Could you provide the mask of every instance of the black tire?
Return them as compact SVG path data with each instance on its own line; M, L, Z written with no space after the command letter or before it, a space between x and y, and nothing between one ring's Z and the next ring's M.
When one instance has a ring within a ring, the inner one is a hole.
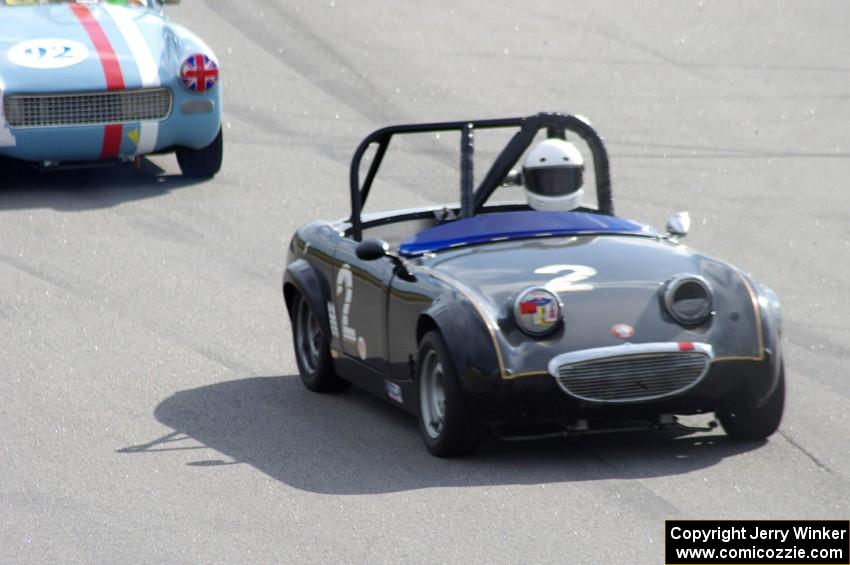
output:
M328 338L324 333L308 301L300 293L295 292L292 299L291 314L293 341L298 369L303 383L310 390L316 392L337 392L347 389L350 384L335 374L330 354Z
M440 457L462 456L473 453L477 447L480 436L480 430L466 406L466 400L460 386L457 373L440 332L430 331L422 338L417 355L417 376L419 403L418 417L420 432L427 448L431 454Z
M220 170L223 157L223 143L222 130L219 129L217 136L209 145L200 149L180 148L176 149L176 156L183 175L187 177L196 178L209 178L214 176Z
M783 415L785 395L784 367L780 367L779 379L775 388L766 401L758 406L743 406L719 410L716 414L728 437L738 440L761 440L767 438L778 429Z

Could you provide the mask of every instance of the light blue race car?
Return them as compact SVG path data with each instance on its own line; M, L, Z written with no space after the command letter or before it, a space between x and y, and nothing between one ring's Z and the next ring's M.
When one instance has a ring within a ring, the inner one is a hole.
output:
M210 48L196 35L163 17L163 4L174 4L180 0L0 0L0 156L37 163L45 167L94 161L129 161L146 154L175 152L182 172L187 176L204 178L216 175L222 163L221 90L218 61Z

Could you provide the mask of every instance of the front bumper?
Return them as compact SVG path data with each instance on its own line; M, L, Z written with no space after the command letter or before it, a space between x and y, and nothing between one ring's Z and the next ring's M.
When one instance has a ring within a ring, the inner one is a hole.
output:
M220 86L208 95L196 95L188 93L182 88L171 86L172 100L170 111L164 120L130 121L107 124L81 124L35 127L10 127L0 112L0 156L27 161L40 162L69 162L92 161L108 158L130 159L136 156L173 150L179 146L197 149L207 146L215 139L221 126Z
M568 426L580 420L598 423L629 420L656 420L661 414L697 414L715 411L725 406L759 404L772 390L776 383L778 360L768 350L761 359L712 359L710 349L702 349L709 361L704 372L689 385L666 394L653 397L633 398L622 400L604 400L583 398L565 390L553 374L542 374L509 380L494 379L485 384L478 375L474 386L467 388L467 394L470 405L479 420L486 425L496 426L511 422L523 422L529 424ZM561 365L565 358L560 355L552 360L553 369Z

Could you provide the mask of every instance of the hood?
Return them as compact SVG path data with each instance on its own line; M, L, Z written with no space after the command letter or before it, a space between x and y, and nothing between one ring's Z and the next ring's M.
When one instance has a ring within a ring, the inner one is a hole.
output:
M169 75L175 74L181 52L164 17L146 9L105 4L82 4L67 3L26 6L0 7L0 82L4 91L11 93L48 93L159 86L161 69L170 69Z
M626 324L635 328L630 342L688 341L711 343L717 359L727 356L757 356L761 353L755 299L744 276L728 264L695 252L687 247L654 238L616 235L542 238L501 242L462 248L422 258L422 265L456 284L471 299L476 301L480 311L488 320L501 347L506 369L514 373L545 371L547 361L556 354L625 343L611 332L615 324ZM684 328L667 315L662 298L663 284L679 274L695 274L706 278L714 293L714 317L697 328ZM564 322L560 329L546 338L534 339L521 332L512 321L513 301L520 292L531 286L543 286L556 293L563 304Z

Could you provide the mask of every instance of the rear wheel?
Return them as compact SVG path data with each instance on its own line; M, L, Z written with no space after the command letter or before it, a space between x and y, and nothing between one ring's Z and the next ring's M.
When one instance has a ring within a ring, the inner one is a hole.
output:
M336 375L333 369L328 340L324 333L318 320L309 303L300 293L296 292L293 298L291 312L294 345L297 363L302 381L307 388L316 392L332 392L345 390L350 384Z
M760 406L750 407L746 406L729 408L718 411L716 415L727 434L730 438L742 440L759 440L767 438L777 430L781 421L784 409L785 390L784 375L784 367L782 367L777 385L766 401Z
M420 344L417 359L418 366L417 371L420 406L419 415L419 425L421 434L428 450L434 455L441 457L448 457L470 454L476 449L480 435L478 426L467 409L465 399L447 348L439 332L431 331L424 336Z
M222 131L220 128L214 140L207 146L200 149L180 148L176 149L176 155L179 165L184 176L195 178L209 178L213 176L220 170L223 157L223 144Z

